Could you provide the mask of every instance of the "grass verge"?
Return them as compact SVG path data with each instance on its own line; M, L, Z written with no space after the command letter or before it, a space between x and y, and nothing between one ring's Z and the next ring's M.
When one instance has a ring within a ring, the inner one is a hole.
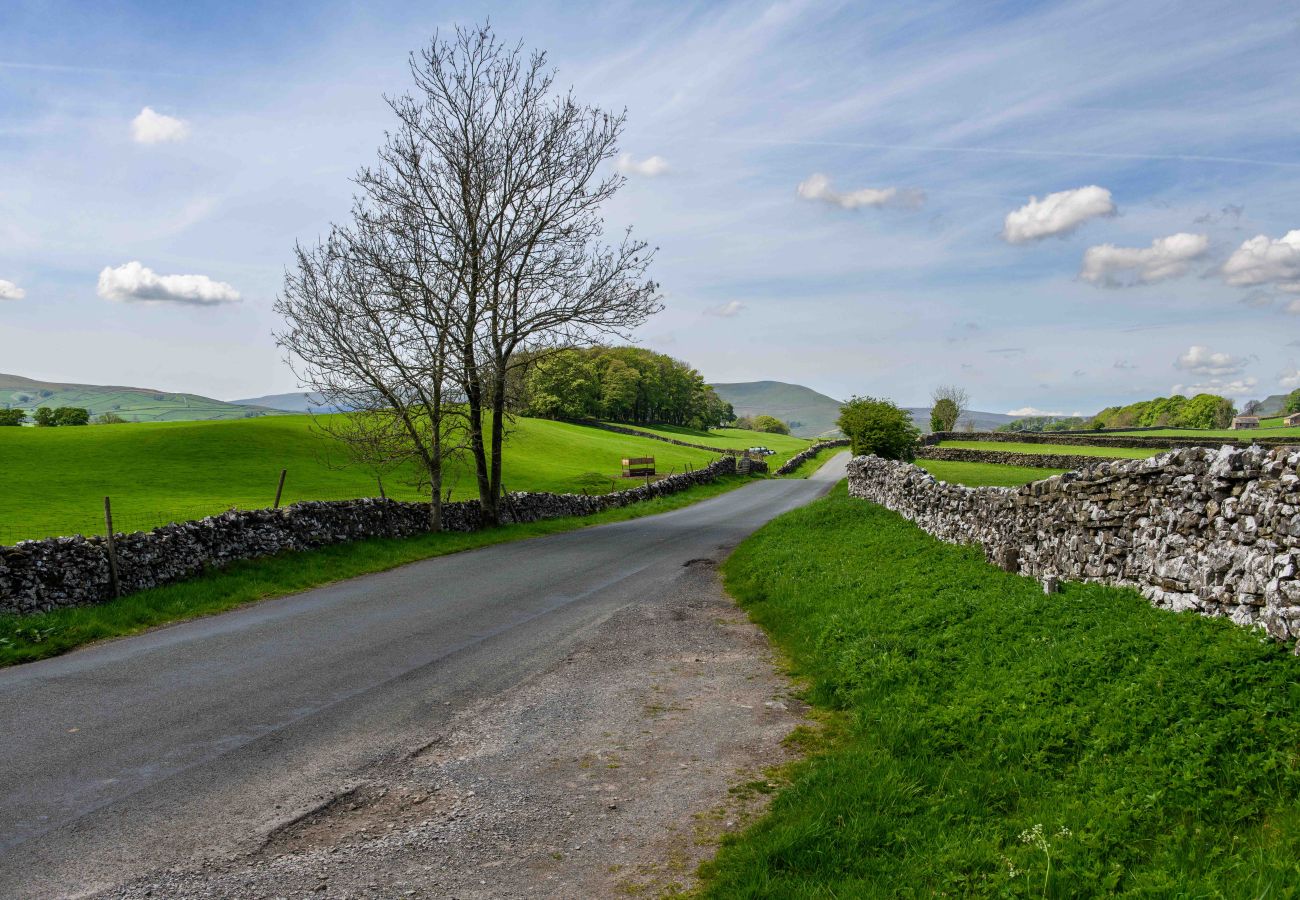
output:
M828 498L774 520L741 545L723 568L727 585L808 684L807 698L830 724L808 757L790 767L790 782L757 825L725 841L716 860L704 866L704 896L727 897L1097 896L1292 897L1300 879L1300 663L1283 648L1229 622L1153 609L1133 590L1070 583L1061 594L1045 597L1036 583L988 566L978 548L944 545L885 508L849 498L841 484Z
M1067 470L986 463L920 459L915 462L940 480L970 486L994 486L1015 487L1060 474Z
M807 479L817 472L828 460L838 453L843 452L848 452L849 447L833 447L820 450L813 456L799 465L794 471L782 477L787 478L794 478Z
M700 485L672 495L586 517L572 517L466 533L447 532L394 539L374 539L236 563L185 582L137 593L109 603L25 616L0 616L0 667L54 656L94 641L133 634L171 622L222 612L245 604L281 596L424 559L515 540L541 536L665 512L722 494L748 482L740 476L725 476L710 484Z

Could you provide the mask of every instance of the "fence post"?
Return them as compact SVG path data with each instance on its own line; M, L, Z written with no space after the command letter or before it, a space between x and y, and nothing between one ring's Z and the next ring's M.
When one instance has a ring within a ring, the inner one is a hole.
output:
M282 469L280 474L273 508L277 510L280 506L281 498L287 472L287 469Z
M107 495L104 499L104 509L107 538L107 551L109 564L111 587L115 598L121 596L121 586L116 555L115 538L110 499Z

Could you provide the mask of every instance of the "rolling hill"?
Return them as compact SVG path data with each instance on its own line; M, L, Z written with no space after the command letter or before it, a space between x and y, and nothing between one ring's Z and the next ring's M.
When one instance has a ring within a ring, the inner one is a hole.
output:
M836 423L841 402L805 386L773 381L713 384L712 386L721 398L732 405L738 415L747 416L762 414L772 415L790 424L793 434L804 437L815 437L838 433ZM976 410L963 413L962 423L971 422L977 430L992 430L998 426L1015 420L1015 416ZM930 407L906 407L914 421L923 432L929 431Z
M168 392L145 388L46 382L15 375L0 374L0 407L33 410L39 407L69 406L87 408L93 416L111 412L131 422L147 422L241 419L272 415L283 415L281 411L265 407L232 404L199 395Z
M338 412L342 409L324 403L321 394L312 392L293 392L289 393L274 394L251 398L228 401L234 405L268 408L285 412L306 413L310 412L321 413Z

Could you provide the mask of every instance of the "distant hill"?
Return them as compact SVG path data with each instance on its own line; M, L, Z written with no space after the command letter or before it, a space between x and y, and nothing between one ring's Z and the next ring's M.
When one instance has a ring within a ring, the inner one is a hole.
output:
M711 385L722 400L731 404L738 416L749 416L763 414L772 415L790 424L795 435L806 437L815 437L837 431L836 422L841 402L804 386L774 381L760 381L741 383L721 383Z
M302 413L315 412L338 412L340 408L323 403L323 395L313 392L293 392L289 393L267 395L259 397L229 401L230 403L242 406L263 407L281 411Z
M816 437L839 432L836 425L841 402L807 387L774 381L714 384L712 386L723 400L731 404L738 415L747 416L768 414L792 424L793 434L804 437ZM1016 420L1014 416L981 411L968 411L962 415L961 423L971 422L977 430L992 430L998 426ZM906 408L921 431L929 431L930 407Z
M1285 393L1281 394L1270 395L1262 400L1263 407L1260 411L1260 415L1276 415L1280 414L1284 411L1286 399L1290 395Z
M239 419L270 415L283 415L281 411L265 407L236 405L200 395L167 392L146 388L46 382L15 375L0 374L0 408L18 408L30 411L40 407L73 406L87 408L93 416L111 412L129 421L174 421Z

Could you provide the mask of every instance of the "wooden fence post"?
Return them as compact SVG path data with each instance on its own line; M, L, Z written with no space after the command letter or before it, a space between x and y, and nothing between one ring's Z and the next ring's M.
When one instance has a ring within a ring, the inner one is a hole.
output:
M116 555L115 538L110 499L107 495L104 499L104 511L106 524L107 544L107 551L109 564L111 587L115 598L121 596L121 586Z
M277 510L280 506L281 498L287 472L287 469L282 469L280 474L273 508Z

